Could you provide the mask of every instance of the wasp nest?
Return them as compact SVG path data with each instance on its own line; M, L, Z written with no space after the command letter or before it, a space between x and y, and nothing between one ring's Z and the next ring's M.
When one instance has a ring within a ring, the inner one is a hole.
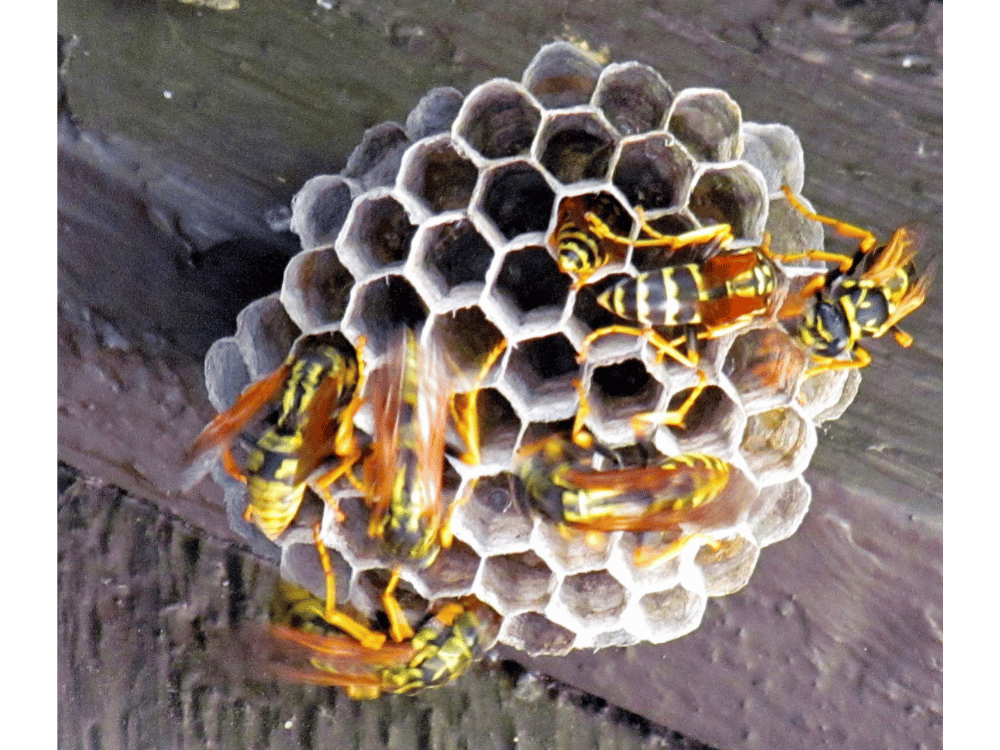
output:
M816 445L816 423L839 416L857 392L858 370L829 371L804 380L808 354L771 315L704 344L700 366L710 383L687 418L686 429L657 426L652 444L665 456L697 451L725 458L735 469L714 513L691 528L722 541L719 549L692 541L675 557L645 568L634 563L635 547L659 543L626 531L590 538L528 512L517 502L509 472L518 449L572 419L579 406L578 379L591 404L586 426L602 444L617 449L636 443L631 416L675 407L698 381L698 372L670 360L659 363L643 338L611 335L596 341L583 365L576 362L584 337L613 320L587 284L576 290L546 240L555 230L561 202L583 196L638 222L637 206L660 232L671 234L722 222L732 226L735 248L760 244L766 231L777 254L823 247L823 229L790 206L779 188L800 192L803 181L803 151L789 127L742 122L739 106L720 89L688 89L675 93L657 71L636 61L602 67L574 46L557 42L542 49L518 81L489 80L464 97L453 89L436 89L425 96L403 126L387 122L368 131L341 174L313 177L293 199L291 226L303 245L286 269L282 291L243 310L235 337L215 343L205 367L213 405L228 409L246 385L279 366L298 335L339 329L354 345L364 335L370 360L385 350L391 331L405 324L444 342L449 353L472 377L497 341L509 344L479 398L483 462L474 467L450 460L444 484L448 500L476 479L472 499L454 512L454 542L427 570L404 569L398 597L411 612L425 611L430 600L474 594L503 617L498 640L534 654L670 640L697 628L708 598L735 592L747 583L761 548L792 535L806 513L811 491L802 476ZM338 570L339 598L371 613L392 567L367 535L367 508L351 489L340 500L341 519L325 507L322 529ZM323 581L310 531L302 519L280 538L283 576L323 593ZM627 256L600 269L589 281L663 266L663 252L632 248ZM219 471L234 525L249 536L256 532L242 519L246 488ZM782 289L823 268L803 261L779 267Z

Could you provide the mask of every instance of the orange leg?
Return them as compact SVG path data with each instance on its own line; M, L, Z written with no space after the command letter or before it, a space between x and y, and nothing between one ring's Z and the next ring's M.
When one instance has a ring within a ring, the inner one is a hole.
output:
M846 360L837 360L824 357L816 357L819 366L807 370L805 374L806 379L822 372L849 369L863 368L871 363L871 357L869 353L858 345L853 349L853 358Z
M716 551L722 547L721 543L713 537L703 533L693 533L684 535L679 538L662 550L658 551L651 551L643 547L637 548L634 555L634 564L639 567L648 567L665 561L678 555L689 542L700 540Z
M461 460L468 465L477 465L481 462L478 414L478 396L483 383L494 365L506 349L506 340L502 339L488 354L470 392L464 395L466 400L465 406L460 410L454 405L454 398L451 403L451 410L455 423L456 429L466 445L466 451Z
M399 581L400 572L397 568L393 573L382 597L383 606L390 623L390 633L394 641L401 642L413 638L414 632L406 618L401 606L396 598L394 593Z
M833 227L842 235L859 240L859 249L864 253L869 252L877 243L877 237L870 231L830 217L817 214L809 210L791 191L786 185L781 187L791 205L808 218ZM847 271L850 266L850 259L847 259L846 265L841 264L841 270ZM842 260L845 256L839 256Z
M646 413L633 416L631 422L637 437L646 435L646 425L657 425L674 426L683 428L687 414L690 410L707 385L707 377L703 371L699 371L700 380L682 404L675 410L657 413Z
M571 433L572 441L578 446L585 449L591 448L594 443L593 435L588 431L584 425L585 419L590 413L589 402L581 380L575 378L574 385L578 394L580 404L575 415Z
M314 540L324 572L326 581L326 594L323 618L332 625L339 628L354 638L363 646L370 649L378 649L385 643L385 634L374 632L336 608L336 579L331 560L320 534L320 525L317 521L313 527Z
M681 353L674 343L668 341L654 330L618 324L592 331L581 344L581 350L577 358L578 363L583 363L586 359L593 341L600 337L614 333L631 335L645 338L657 351L656 363L660 363L668 356L683 365L695 369L699 358L696 351L687 356Z
M649 237L645 239L631 240L627 237L614 233L607 224L594 214L589 212L584 215L592 234L600 238L634 247L668 247L674 250L692 245L703 244L716 240L724 249L734 238L729 224L719 224L694 230L678 235L666 235L657 231L649 225L641 207L637 207L641 228Z

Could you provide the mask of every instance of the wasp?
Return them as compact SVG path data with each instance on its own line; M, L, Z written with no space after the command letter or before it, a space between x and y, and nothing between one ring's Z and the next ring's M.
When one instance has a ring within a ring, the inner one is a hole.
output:
M322 601L305 590L281 580L271 611L271 620L268 633L271 652L268 666L275 676L292 681L318 685L343 687L350 696L357 699L373 699L384 693L411 693L447 684L462 674L485 653L495 640L499 630L499 618L493 610L473 597L446 603L425 621L411 638L399 643L387 642L376 649L367 649L332 629L323 616L324 606Z
M360 454L353 438L353 416L363 402L356 395L363 380L363 360L341 334L303 337L279 368L246 388L232 407L212 420L195 440L190 452L195 458L221 447L223 463L228 473L247 484L249 500L245 518L256 524L267 537L274 540L286 530L300 508L309 477L332 455L341 458L338 474L347 473ZM243 470L239 467L232 453L232 441L257 417L265 426L249 448Z
M930 272L918 277L914 261L916 250L912 235L905 227L898 228L886 243L879 245L877 237L868 230L810 211L784 186L783 190L792 206L809 218L831 226L843 236L858 239L858 248L852 257L810 250L806 255L834 261L838 264L824 276L820 276L803 289L798 299L782 309L782 316L794 315L807 298L814 293L814 303L803 312L798 326L798 337L812 353L818 364L805 374L809 377L822 371L866 367L871 361L871 355L859 344L863 338L878 338L890 332L901 347L909 347L913 342L912 336L899 329L898 323L922 305L926 299L931 279ZM849 353L849 359L835 359L845 352Z
M571 288L578 289L585 284L593 273L616 258L623 261L624 255L620 249L621 243L610 242L592 232L592 223L596 218L595 210L605 214L615 226L626 224L631 227L631 220L620 206L608 196L603 194L596 195L586 194L566 198L560 203L555 230L549 238L549 242L556 250L558 267L561 271L576 278Z
M489 354L472 394L465 399L471 418L455 408L453 400L458 384L455 370L433 337L426 347L418 347L416 332L406 327L390 348L391 356L369 376L369 393L374 406L374 428L368 452L363 461L363 493L371 511L368 532L371 537L380 541L388 553L402 563L424 567L431 564L441 549L451 544L449 522L451 510L443 501L442 488L450 414L454 415L457 430L469 448L462 460L476 460L478 456L478 432L474 415L479 384L504 348L501 344ZM394 594L401 573L398 566L393 572L382 598L394 640L402 641L414 635Z
M246 388L233 406L210 422L196 439L190 451L194 457L210 455L210 451L221 447L223 464L228 473L247 484L249 501L245 516L272 541L282 534L299 512L309 481L327 459L335 457L339 465L316 480L321 487L330 484L343 474L351 475L352 467L361 454L353 435L353 416L364 402L359 395L364 376L361 339L357 352L342 334L307 336L299 340L281 367ZM334 571L320 539L318 522L312 530L328 581L326 616L329 622L345 630L370 648L380 643L380 636L336 609ZM232 454L232 441L255 419L266 425L248 449L242 470Z
M625 320L640 322L641 327L617 324L595 330L583 341L580 357L582 362L595 338L614 333L643 336L657 349L657 362L667 356L688 367L697 368L696 340L714 338L739 329L757 317L768 314L774 302L779 278L775 263L776 257L769 249L770 237L765 234L762 245L736 250L729 249L734 238L730 225L720 224L675 235L664 235L650 226L639 208L641 228L649 237L633 240L614 233L607 224L593 214L588 215L592 234L606 240L638 247L666 247L673 250L697 245L702 261L663 267L621 280L598 295L597 303ZM669 342L656 327L684 327L687 335ZM687 339L687 354L682 353L678 346Z
M586 531L664 532L677 530L683 522L695 520L699 510L713 502L728 485L731 471L729 463L713 456L694 453L667 458L651 465L596 469L582 456L578 443L557 434L523 450L518 470L529 504L542 515L562 525ZM675 555L689 542L699 537L717 549L718 541L701 533L683 535L661 552L653 554L641 547L636 550L636 565L650 565ZM598 448L598 453L611 454L607 449Z

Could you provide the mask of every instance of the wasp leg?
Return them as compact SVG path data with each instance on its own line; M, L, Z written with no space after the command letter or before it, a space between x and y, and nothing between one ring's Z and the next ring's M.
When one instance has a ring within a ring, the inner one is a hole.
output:
M632 240L627 237L614 233L607 224L591 212L584 214L591 233L600 238L633 247L668 247L674 250L692 245L703 244L713 241L718 242L721 247L726 247L734 239L729 224L719 224L694 230L678 235L666 235L657 231L649 225L641 208L637 207L637 212L639 216L641 229L650 236L648 238Z
M390 623L390 633L394 641L400 642L413 638L414 632L406 618L401 606L396 598L394 593L399 581L400 575L399 569L395 569L382 596L382 603Z
M853 350L853 355L852 359L844 360L838 360L827 358L816 357L819 365L806 371L805 376L807 378L826 371L830 371L861 368L868 366L871 362L871 356L866 350L857 345Z
M451 409L457 431L466 445L466 451L460 460L469 465L477 465L481 462L478 414L478 395L489 372L505 350L507 344L505 338L501 340L488 354L470 392L465 394L466 400L464 408L460 410L454 405L454 398L451 403Z
M317 521L313 526L314 540L324 573L326 584L326 593L323 617L330 624L339 628L354 638L363 646L370 649L378 649L385 643L385 635L371 630L344 613L338 610L336 606L336 577L329 555L320 535L320 525Z
M703 371L699 371L699 382L692 390L681 406L674 410L657 413L648 413L638 414L632 417L631 422L633 429L638 437L645 435L647 431L645 427L649 425L658 425L673 426L684 428L686 416L707 385L707 377Z
M908 348L913 344L914 340L912 336L893 325L889 330L892 331L894 338L899 345L904 348Z
M693 533L684 535L670 544L665 549L658 551L650 551L644 547L638 547L634 554L634 564L638 567L648 567L665 561L678 555L689 542L700 540L716 551L722 547L721 543L715 538L703 533Z
M583 386L583 382L579 379L574 379L574 386L578 394L580 404L575 415L571 433L571 438L574 444L582 448L587 449L591 448L594 444L594 440L593 435L588 431L584 425L585 419L590 413L590 408L588 398Z
M682 365L693 369L697 367L698 356L695 352L688 356L682 354L673 343L668 341L654 330L616 324L593 331L585 338L581 345L581 350L577 357L578 363L583 363L586 359L593 341L602 336L614 333L631 335L645 338L657 351L656 362L660 364L667 355Z
M797 197L793 194L788 186L782 186L782 190L791 205L808 218L833 227L843 236L859 239L859 250L863 253L869 252L877 243L877 237L870 231L830 217L817 214L807 209ZM848 258L846 265L841 261L841 270L847 271L852 260ZM841 260L846 256L840 256Z

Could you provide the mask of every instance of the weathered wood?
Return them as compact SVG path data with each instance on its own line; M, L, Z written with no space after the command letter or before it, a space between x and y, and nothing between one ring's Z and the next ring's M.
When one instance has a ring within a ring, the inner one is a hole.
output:
M264 214L283 205L312 173L339 170L366 127L387 119L401 120L429 87L449 84L463 91L496 74L517 78L540 44L568 30L620 60L639 59L660 69L675 88L716 85L740 102L746 120L787 123L800 135L806 155L806 194L820 210L885 234L904 221L923 223L924 258L941 254L941 3L862 3L848 9L804 3L678 2L653 8L612 0L555 7L537 3L253 2L223 13L174 2L96 4L64 0L59 20L66 113L60 139L59 362L59 455L70 464L170 509L216 538L232 540L217 489L207 482L184 496L175 491L185 448L212 412L204 397L201 359L211 340L234 330L234 314L244 303L279 286L281 264L296 247L292 236L271 231ZM926 304L905 322L917 343L905 351L889 340L876 342L856 403L822 435L812 468L813 508L798 536L766 550L748 590L711 604L702 629L675 643L628 652L603 652L535 663L569 682L706 741L740 747L940 746L941 280L937 280ZM266 737L281 710L256 699L225 709L245 729ZM140 700L127 730L137 739L145 720ZM108 599L88 629L118 611ZM180 597L147 605L184 607ZM190 699L215 704L211 690ZM195 733L183 742L203 747Z
M550 681L543 681L503 663L482 664L453 685L416 697L391 696L368 702L355 702L336 690L269 682L236 633L262 627L277 573L274 567L145 502L60 466L58 569L59 576L58 671L59 695L59 747L65 750L208 748L259 749L364 748L450 750L467 747L498 750L511 747L712 750L703 745Z

